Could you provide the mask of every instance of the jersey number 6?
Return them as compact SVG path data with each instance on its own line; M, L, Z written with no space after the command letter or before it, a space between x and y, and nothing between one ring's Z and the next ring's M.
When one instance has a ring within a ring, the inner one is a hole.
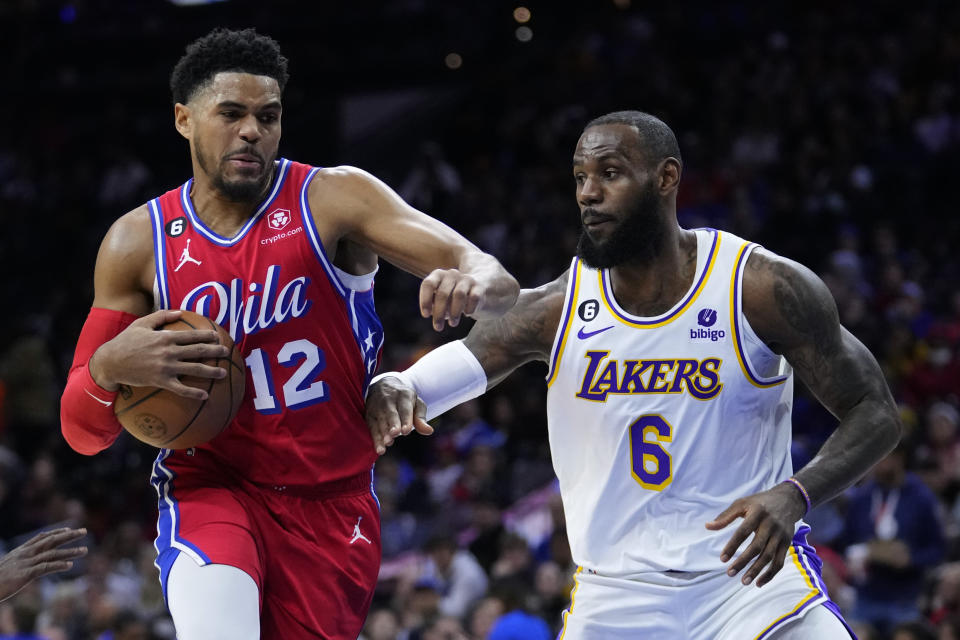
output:
M661 415L649 414L640 417L631 424L629 428L631 459L631 473L635 480L644 488L659 492L672 482L672 460L669 454L659 443L672 441L672 427Z

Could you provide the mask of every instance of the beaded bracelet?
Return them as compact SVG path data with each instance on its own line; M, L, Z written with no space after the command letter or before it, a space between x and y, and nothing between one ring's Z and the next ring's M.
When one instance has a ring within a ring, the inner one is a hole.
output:
M803 497L806 504L806 510L804 516L809 512L812 506L810 498L808 493L801 483L793 477L790 477L782 482L791 484L797 488Z

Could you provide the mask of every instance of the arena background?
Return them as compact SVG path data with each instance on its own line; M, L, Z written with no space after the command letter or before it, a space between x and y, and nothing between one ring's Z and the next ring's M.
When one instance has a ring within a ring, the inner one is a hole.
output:
M895 631L860 625L861 638L958 638L960 486L960 265L956 186L960 168L960 5L951 2L871 3L586 1L513 3L416 0L293 3L232 0L197 7L153 2L1 0L0 265L0 382L0 538L8 550L40 527L67 521L89 527L90 557L69 574L39 582L0 606L0 639L33 630L48 640L172 638L152 562L156 501L147 480L154 452L126 436L93 459L70 452L59 434L58 402L76 338L92 299L92 273L98 244L114 218L190 177L187 146L173 128L167 76L187 43L215 26L254 27L280 41L292 74L285 96L281 155L316 165L356 164L378 175L416 206L447 222L502 260L525 287L541 284L565 270L579 231L569 163L576 138L587 119L615 109L637 108L659 115L677 131L685 164L678 207L683 226L714 226L746 236L817 271L834 291L843 321L880 360L909 430L903 451L908 466L928 487L937 525L906 541L911 559L903 570L862 572L850 512L856 491L810 514L833 596L848 613L866 602L890 609L896 594L915 589L906 606L917 622ZM519 606L555 630L568 598L571 570L545 439L543 366L528 366L487 396L438 420L438 436L404 440L378 463L377 490L383 505L386 559L366 638L484 638L496 616ZM397 368L465 329L435 334L416 312L417 280L385 265L377 282L378 307L388 334L384 366ZM442 555L444 534L474 556L484 572L459 578L478 589L466 604L449 602L426 561ZM794 408L796 464L805 463L833 428L834 420L800 387ZM512 637L535 638L536 624L528 618Z

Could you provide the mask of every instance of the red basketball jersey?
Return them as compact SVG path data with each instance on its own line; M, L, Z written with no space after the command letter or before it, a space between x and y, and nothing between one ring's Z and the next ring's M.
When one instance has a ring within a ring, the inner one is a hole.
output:
M227 329L246 360L246 392L236 419L214 440L199 448L204 455L176 456L179 463L190 465L190 459L215 461L262 485L306 486L352 476L370 469L376 457L364 414L364 390L377 366L383 341L382 326L373 309L372 290L358 291L345 286L328 258L313 221L307 198L308 184L319 169L280 158L269 195L242 229L232 238L224 238L205 226L194 210L190 197L192 180L148 203L153 225L156 278L155 297L159 308L188 309L209 317Z

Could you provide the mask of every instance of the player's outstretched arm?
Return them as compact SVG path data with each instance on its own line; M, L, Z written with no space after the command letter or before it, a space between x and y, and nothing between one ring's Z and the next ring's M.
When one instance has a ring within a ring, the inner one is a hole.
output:
M813 460L794 475L813 507L830 499L854 483L896 446L902 432L898 411L875 358L864 345L840 325L835 301L825 284L808 268L760 249L750 256L744 276L744 311L756 333L776 352L782 354L821 403L839 419L839 424ZM762 587L781 568L797 522L808 510L807 499L795 484L783 483L765 492L740 499L706 526L712 529L724 528L739 516L744 519L723 551L723 561L731 557L752 532L756 534L752 542L731 564L728 572L733 576L756 558L741 580L748 583L767 568L756 583Z
M351 167L339 167L319 171L311 183L309 192L310 204L318 228L330 231L328 237L346 238L371 249L395 265L423 279L419 299L421 315L432 320L435 329L441 330L446 322L455 327L463 314L479 319L499 316L512 307L519 293L519 284L493 256L485 253L448 226L408 205L389 187L367 172Z
M75 547L59 548L65 544L76 541L86 535L86 529L60 528L38 534L0 558L0 602L11 597L35 579L53 573L69 570L73 565L73 560L86 555L87 547Z
M482 393L500 382L521 365L534 360L548 361L550 350L561 318L568 273L538 289L522 290L515 306L501 317L477 321L465 340L448 343L429 353L405 371L384 373L375 378L369 389L366 402L366 417L378 454L383 454L398 436L407 435L414 430L427 436L434 431L426 420Z
M189 360L226 356L227 348L220 344L216 331L194 331L168 332L154 330L179 316L179 311L159 311L152 313L153 263L152 229L147 208L143 206L118 219L108 232L100 248L94 274L95 296L92 308L79 337L72 365L61 401L61 429L68 444L79 453L91 455L108 447L122 430L113 413L112 405L119 384L162 387L184 396L203 399L207 393L181 383L177 376L188 375L221 379L226 371Z

